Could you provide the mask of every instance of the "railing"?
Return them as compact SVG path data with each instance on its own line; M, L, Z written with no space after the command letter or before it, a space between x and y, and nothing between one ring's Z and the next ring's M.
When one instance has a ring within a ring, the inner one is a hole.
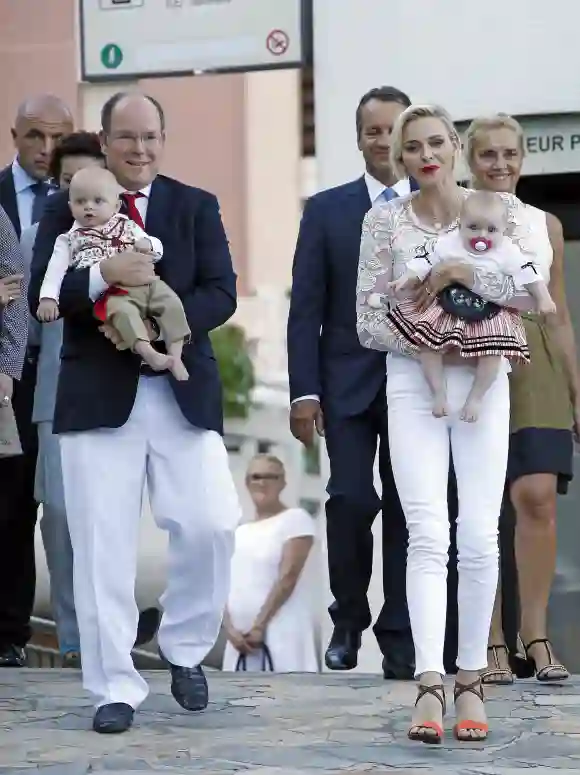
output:
M53 621L35 617L31 617L31 625L33 633L32 638L26 649L27 655L27 666L31 668L58 668L62 667L61 656L57 646L56 627ZM132 654L136 669L147 670L164 669L164 663L157 653L143 649L135 649Z

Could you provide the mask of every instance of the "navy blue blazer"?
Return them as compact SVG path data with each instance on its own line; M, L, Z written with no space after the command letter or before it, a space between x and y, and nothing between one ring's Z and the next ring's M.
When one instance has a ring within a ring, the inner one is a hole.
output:
M310 394L317 394L321 399L324 411L338 417L349 417L365 411L385 385L386 373L386 354L364 348L360 345L356 329L356 290L362 223L371 205L365 180L363 176L354 181L316 194L307 201L302 217L293 266L293 276L287 334L288 362L291 400Z
M160 239L164 247L164 254L155 271L181 297L192 334L191 342L184 347L183 359L190 375L189 381L179 382L169 375L171 385L183 415L195 427L223 432L223 421L220 379L208 332L226 322L236 310L236 279L216 197L210 193L159 175L152 185L145 226L147 233ZM129 351L119 352L99 331L89 293L89 269L68 272L63 281L60 298L60 311L64 321L63 342L54 420L54 433L120 427L128 420L135 399L140 370L140 358ZM68 192L64 191L50 196L39 226L32 259L29 301L32 314L36 314L41 284L58 235L69 230L73 223L68 203Z

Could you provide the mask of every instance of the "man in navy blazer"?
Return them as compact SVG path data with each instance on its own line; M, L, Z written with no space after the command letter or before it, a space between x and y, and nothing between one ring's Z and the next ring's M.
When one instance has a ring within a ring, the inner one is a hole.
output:
M171 673L171 692L179 704L188 711L206 708L209 690L200 664L217 640L228 591L235 528L240 518L239 504L221 434L223 423L220 379L208 332L228 320L236 309L236 279L216 196L158 174L165 141L165 116L159 102L145 95L118 93L103 106L101 140L108 167L118 180L127 215L164 244L163 258L154 266L150 258L127 250L84 269L69 271L63 281L59 302L64 328L53 430L59 435L67 517L74 557L74 590L81 645L83 680L97 707L92 727L99 733L125 732L133 723L134 712L148 694L147 684L132 665L131 652L137 633L138 613L134 595L139 521L145 484L156 523L169 534L168 580L158 641ZM181 297L192 335L182 354L191 378L179 383L168 372L153 372L131 351L120 351L99 331L93 308L95 301L112 286L147 285L156 273ZM51 196L39 227L33 254L29 300L32 313L36 313L42 280L57 236L73 226L66 191Z
M391 468L387 432L385 354L360 347L356 330L355 297L361 229L365 214L377 200L407 194L415 182L397 179L389 163L390 136L394 122L410 102L408 96L395 88L386 86L373 89L363 96L356 111L357 140L367 168L362 178L317 194L305 204L295 255L287 340L291 402L290 425L293 435L307 446L313 443L314 429L324 435L331 464L326 507L329 574L334 601L329 610L335 628L324 659L328 668L343 671L356 667L362 632L372 624L367 594L372 571L373 541L371 529L377 512L383 510L382 540L384 605L373 629L382 652L385 678L412 679L414 671L414 654L405 593L407 531ZM373 471L378 445L382 498L375 491Z

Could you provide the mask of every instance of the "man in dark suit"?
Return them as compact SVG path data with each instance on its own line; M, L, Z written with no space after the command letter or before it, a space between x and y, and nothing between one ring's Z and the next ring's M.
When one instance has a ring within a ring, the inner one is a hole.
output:
M328 669L347 670L356 667L362 632L372 624L367 594L372 571L373 544L372 527L377 511L383 510L382 542L384 605L373 629L382 652L384 678L412 679L414 671L414 654L405 593L407 531L390 464L387 430L385 354L360 347L356 331L355 296L361 229L365 214L377 200L408 194L414 182L397 180L389 160L390 136L394 122L410 102L407 95L392 87L379 87L363 95L356 112L357 141L367 167L364 176L352 182L314 195L305 206L295 255L287 342L291 401L290 424L293 435L307 446L313 443L314 428L325 437L330 463L330 476L326 509L330 585L334 600L329 610L335 628L324 658ZM382 498L375 491L373 471L378 445Z
M157 524L169 532L168 584L159 636L160 648L170 667L172 695L185 710L201 710L208 704L207 684L200 664L217 639L228 592L234 530L241 513L222 438L221 383L207 332L227 321L236 309L236 280L217 202L213 195L158 174L165 140L165 119L161 106L151 97L121 93L113 96L102 109L102 142L108 165L122 188L126 214L164 244L164 256L154 268L182 299L192 335L182 354L191 378L179 383L166 372L151 372L132 351L119 352L98 328L92 305L110 286L147 284L155 277L151 257L127 251L82 270L70 271L63 281L59 303L65 326L53 430L59 434L66 506L74 557L75 598L81 642L83 680L97 707L92 728L101 733L123 732L132 725L134 712L148 694L147 684L134 669L130 654L136 634L137 612L134 596L138 526L145 483ZM39 228L34 251L29 299L32 312L37 309L40 286L57 236L73 226L65 192L51 196Z
M0 459L0 667L19 667L25 663L24 648L30 637L29 623L34 600L36 579L34 553L34 538L37 515L37 504L33 495L38 445L36 426L31 421L40 342L38 325L30 321L26 354L21 380L14 385L14 410L23 449L22 457ZM58 98L51 95L41 95L25 100L18 109L12 134L16 150L15 160L0 172L0 203L10 219L18 237L39 219L51 188L48 180L50 156L55 145L61 136L72 129L71 110Z

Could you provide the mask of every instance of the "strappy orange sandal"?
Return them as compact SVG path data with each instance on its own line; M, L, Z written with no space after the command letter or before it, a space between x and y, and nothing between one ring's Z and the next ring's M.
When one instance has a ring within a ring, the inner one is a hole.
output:
M461 742L481 742L487 739L489 731L489 725L486 723L466 719L455 724L453 728L453 732L455 739ZM479 698L483 704L484 700L484 694L481 679L480 677L473 682L468 684L455 683L454 690L454 698L455 704L460 696L465 693L472 693ZM460 736L460 731L471 731L483 733L483 736L473 738Z
M419 724L413 724L409 730L408 737L410 740L422 742L428 744L441 744L444 734L443 728L435 722L426 721ZM443 716L446 711L446 702L444 686L441 684L431 686L423 685L419 685L417 698L415 703L415 707L426 694L432 694L441 703Z

